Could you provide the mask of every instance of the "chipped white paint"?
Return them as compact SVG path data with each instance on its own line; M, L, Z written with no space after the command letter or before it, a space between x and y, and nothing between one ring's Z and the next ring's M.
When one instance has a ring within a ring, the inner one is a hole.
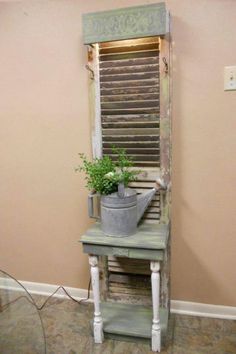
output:
M150 268L152 272L151 276L152 292L153 316L152 329L152 337L151 339L152 351L156 352L156 351L160 352L161 350L161 339L160 318L160 313L159 309L160 303L160 272L159 274L160 268L160 263L158 262L153 262L152 260Z
M95 118L93 135L92 139L93 157L96 158L96 157L100 158L102 155L102 137L101 112L100 91L100 84L99 63L99 46L97 42L95 45L94 43L94 49L93 53L94 57L93 66L94 74L95 96L95 101L94 106L95 112L94 116Z
M93 325L94 333L94 339L95 343L102 343L104 338L103 329L103 325L101 313L100 308L100 301L99 280L99 274L98 261L98 257L96 256L89 256L89 263L91 267L91 276L93 292L94 300L94 321Z

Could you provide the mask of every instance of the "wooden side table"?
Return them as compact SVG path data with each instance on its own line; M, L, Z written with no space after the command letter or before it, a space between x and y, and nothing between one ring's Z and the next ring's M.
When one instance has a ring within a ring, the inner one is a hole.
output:
M94 300L94 319L93 323L94 339L95 343L103 343L104 333L113 337L114 335L141 338L151 338L152 351L156 352L161 350L161 338L165 338L167 330L168 318L168 309L160 308L160 267L164 257L164 253L167 245L169 234L169 227L165 224L154 225L145 223L140 226L136 234L126 237L114 237L106 236L102 231L99 223L96 223L82 236L81 241L83 245L83 251L89 255L89 262L91 269L91 275ZM140 305L126 304L111 302L100 303L98 256L111 256L132 258L146 260L150 260L152 295L152 308Z

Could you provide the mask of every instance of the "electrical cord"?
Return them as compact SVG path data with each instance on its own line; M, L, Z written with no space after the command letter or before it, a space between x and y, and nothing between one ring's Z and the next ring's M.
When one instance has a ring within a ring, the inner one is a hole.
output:
M71 296L68 292L63 286L59 286L45 301L41 306L37 306L37 308L39 311L42 310L50 299L51 298L61 289L62 289L69 298L75 302L79 304L83 302L88 301L90 297L91 279L92 278L90 278L87 291L87 297L83 299L78 300Z
M58 291L62 289L67 296L73 301L79 304L87 301L90 299L91 279L92 278L90 278L87 290L87 297L82 299L78 300L71 296L65 288L66 287L60 286L49 296L47 298L43 303L41 306L38 306L23 284L19 281L14 278L4 271L0 270L0 272L1 272L16 281L26 292L29 296L29 297L22 295L7 303L0 306L0 312L4 311L7 308L12 304L16 302L20 299L22 298L26 298L31 304L35 306L38 311L40 311L45 307L48 302Z
M87 297L83 299L78 300L71 296L68 292L63 286L59 286L50 296L48 296L41 306L38 306L32 296L22 283L6 272L0 269L0 273L4 274L7 277L14 280L14 281L24 289L28 296L22 295L7 303L3 304L2 304L0 295L0 313L7 309L10 305L14 303L23 298L24 298L35 307L38 313L41 324L43 336L44 344L44 354L47 354L47 344L45 330L42 319L40 311L44 308L50 299L61 289L62 289L69 298L75 302L79 304L87 301L90 299L91 279L92 278L90 278L87 290Z
M47 346L45 330L42 319L40 311L38 309L33 297L32 296L24 286L16 279L12 276L10 275L6 272L2 270L0 270L0 272L6 276L7 277L14 280L14 281L24 289L28 296L21 296L15 299L9 303L2 305L1 301L0 302L0 311L2 311L7 308L10 304L15 302L19 300L19 298L25 297L36 309L37 312L41 323L42 333L43 333L44 347L44 354L48 353L47 352ZM0 299L1 300L1 296Z

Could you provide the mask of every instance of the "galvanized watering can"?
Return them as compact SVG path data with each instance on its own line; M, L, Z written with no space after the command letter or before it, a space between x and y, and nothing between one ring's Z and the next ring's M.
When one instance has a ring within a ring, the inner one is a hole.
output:
M100 215L95 217L94 210L94 198L98 197L98 194L92 194L88 196L89 217L101 220L101 228L106 235L120 237L129 236L136 233L138 223L158 190L166 188L162 180L158 179L155 187L145 193L138 195L134 189L124 187L124 184L120 183L118 187L118 192L107 195L100 196Z

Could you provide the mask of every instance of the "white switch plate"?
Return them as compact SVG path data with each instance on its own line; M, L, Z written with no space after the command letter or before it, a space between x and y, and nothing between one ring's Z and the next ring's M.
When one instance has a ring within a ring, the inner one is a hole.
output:
M225 91L232 90L236 90L236 66L227 66L225 67L224 68L224 89Z

